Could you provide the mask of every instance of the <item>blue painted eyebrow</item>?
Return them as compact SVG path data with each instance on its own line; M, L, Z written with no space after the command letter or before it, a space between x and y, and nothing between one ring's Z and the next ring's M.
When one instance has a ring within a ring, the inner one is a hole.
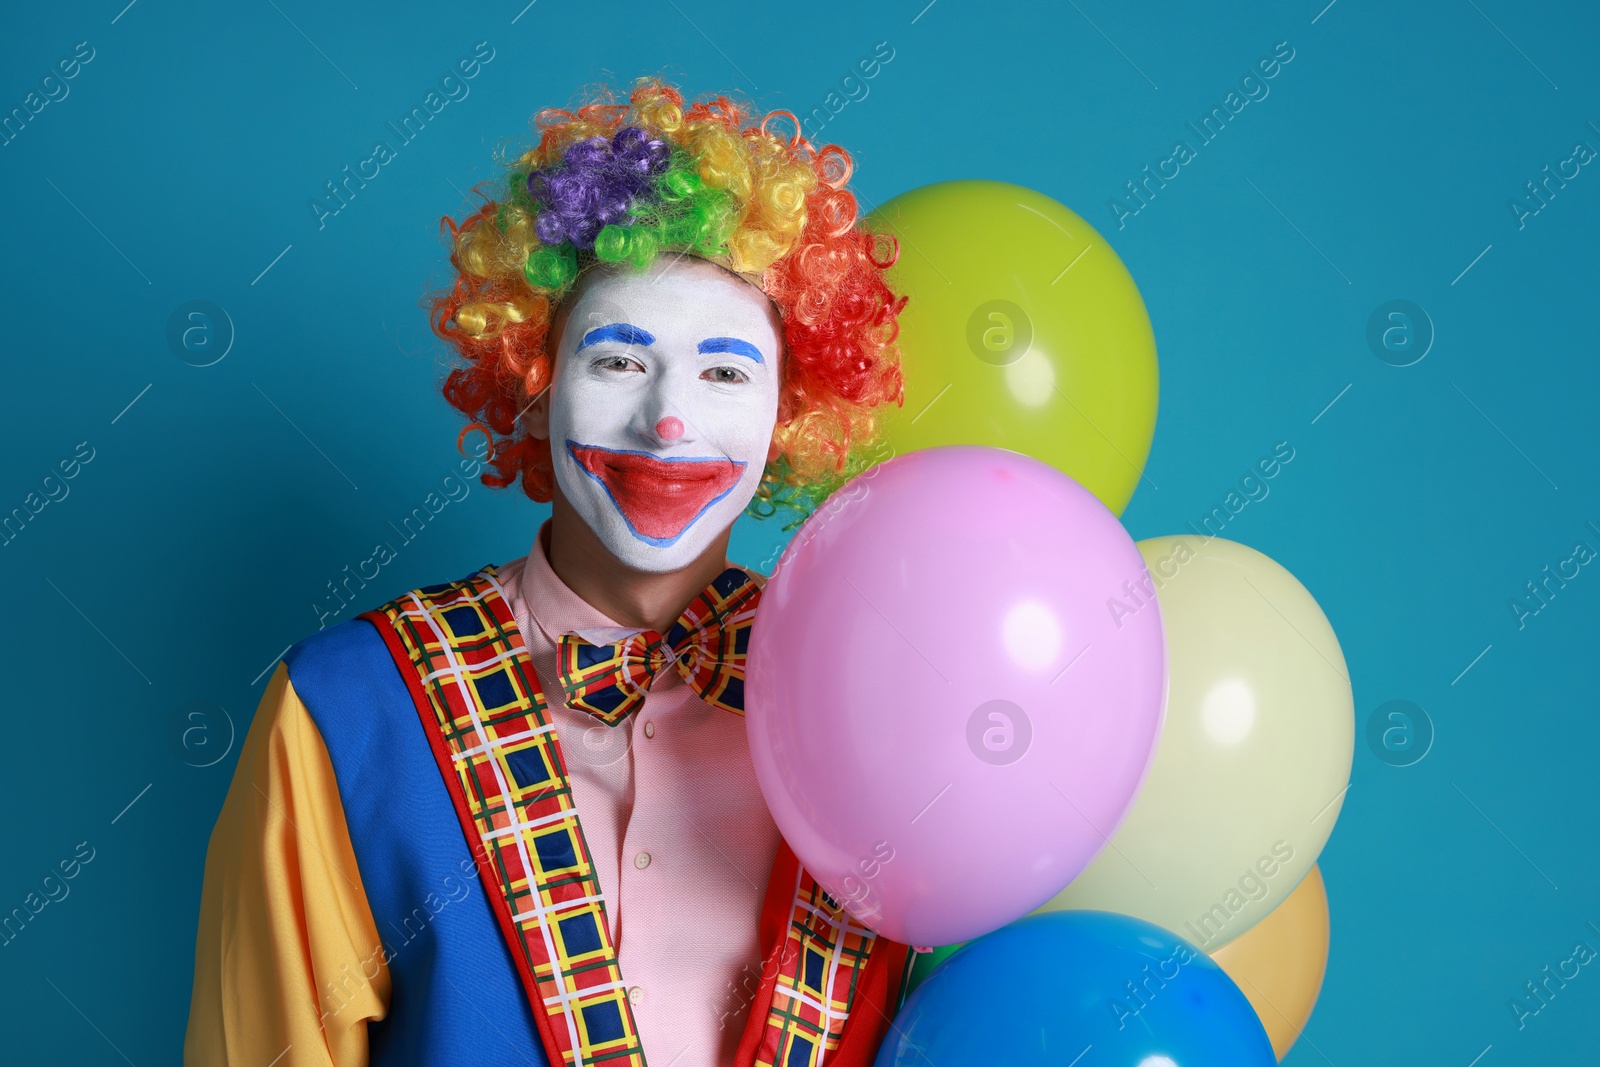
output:
M574 351L580 351L594 344L609 341L613 341L629 345L648 346L653 345L655 338L647 331L627 323L615 323L594 328L586 333Z
M697 349L701 354L724 353L742 355L758 363L764 363L761 353L753 344L737 338L727 337L712 337L700 342Z

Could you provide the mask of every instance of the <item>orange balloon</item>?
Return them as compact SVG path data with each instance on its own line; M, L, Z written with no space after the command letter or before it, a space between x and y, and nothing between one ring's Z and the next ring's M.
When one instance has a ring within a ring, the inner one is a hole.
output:
M1325 973L1329 947L1330 923L1325 885L1318 866L1314 865L1294 891L1275 909L1243 935L1212 952L1210 957L1231 977L1250 1001L1268 1034L1280 1062L1305 1027L1315 1005Z

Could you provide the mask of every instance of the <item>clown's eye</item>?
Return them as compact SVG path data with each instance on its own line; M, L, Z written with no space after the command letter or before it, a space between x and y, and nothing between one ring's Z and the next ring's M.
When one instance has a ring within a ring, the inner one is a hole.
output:
M635 367L642 372L643 368L637 361L621 355L613 355L597 358L592 365L600 369L622 371L627 371Z
M747 375L736 368L729 366L721 366L708 369L703 376L712 376L709 380L724 384L738 384L749 380Z

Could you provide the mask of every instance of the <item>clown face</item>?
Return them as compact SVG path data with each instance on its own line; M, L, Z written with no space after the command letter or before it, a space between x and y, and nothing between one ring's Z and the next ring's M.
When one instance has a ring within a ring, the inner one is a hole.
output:
M776 422L780 380L781 327L767 297L753 285L711 263L690 257L662 256L646 271L608 270L587 280L569 311L557 345L553 379L548 395L548 430L555 477L563 495L607 549L626 566L653 574L674 571L691 564L744 510L758 487Z

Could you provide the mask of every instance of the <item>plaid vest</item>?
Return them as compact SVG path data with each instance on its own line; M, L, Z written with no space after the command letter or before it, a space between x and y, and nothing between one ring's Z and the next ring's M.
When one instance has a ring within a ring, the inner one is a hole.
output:
M644 1067L645 1061L606 919L605 903L575 809L564 754L536 674L493 566L459 581L416 589L363 616L376 627L407 685L536 1022L551 1067ZM762 973L736 1057L736 1067L869 1067L890 1023L904 975L907 947L879 937L857 923L804 870L786 843L780 843L759 919Z

